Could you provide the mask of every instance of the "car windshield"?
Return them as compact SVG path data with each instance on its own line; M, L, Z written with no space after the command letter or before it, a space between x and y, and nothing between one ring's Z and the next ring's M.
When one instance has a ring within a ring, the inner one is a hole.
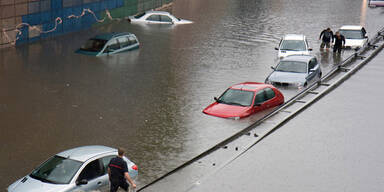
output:
M280 48L282 50L287 50L298 51L302 51L306 50L306 48L305 44L303 40L283 40Z
M237 89L228 89L228 90L224 92L222 96L219 96L221 97L217 99L217 102L232 105L246 106L250 106L252 103L252 101L254 96L254 92L250 91L246 91Z
M81 162L61 157L57 156L54 156L42 164L31 173L30 176L31 177L44 182L58 184L68 184L72 178L76 173L82 164Z
M145 11L144 13L138 14L133 17L137 19L138 19L142 17L144 14L145 16Z
M364 38L362 33L361 30L341 30L339 31L341 35L342 35L347 39L362 39Z
M86 51L96 52L100 52L103 48L104 46L107 42L107 40L99 39L90 39L79 49Z
M280 62L276 68L276 71L289 72L302 73L306 73L307 71L307 64L305 62L291 61L280 61Z

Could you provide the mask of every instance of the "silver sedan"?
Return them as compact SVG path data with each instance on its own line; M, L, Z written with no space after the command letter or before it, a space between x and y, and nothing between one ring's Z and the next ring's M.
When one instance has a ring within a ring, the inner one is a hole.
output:
M193 23L192 21L178 18L174 16L167 12L163 11L149 11L133 16L129 16L128 21L130 21L132 23L139 23L158 24L188 24Z
M318 79L322 77L322 72L319 64L315 56L307 55L292 55L286 57L279 61L278 65L276 67L272 67L273 71L270 75L266 78L265 83L267 83L279 86L287 86L291 85L296 86L304 86L304 87Z
M15 182L8 187L8 192L70 192L91 191L98 190L105 191L109 189L109 180L107 172L107 167L111 159L117 156L117 149L104 146L85 146L81 147L70 149L57 154L47 160L29 174ZM126 157L123 158L127 163L129 174L132 179L135 179L138 175L138 167Z

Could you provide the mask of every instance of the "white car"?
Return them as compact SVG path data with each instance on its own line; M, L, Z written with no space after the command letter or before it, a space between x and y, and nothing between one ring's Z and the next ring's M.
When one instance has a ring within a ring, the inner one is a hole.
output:
M384 7L384 0L369 0L368 5L370 7Z
M107 191L109 188L109 178L107 172L107 167L110 160L118 154L117 149L104 146L98 146L86 146L70 149L59 153L48 159L29 174L18 180L9 186L7 190L9 192L69 192L100 191ZM138 169L136 165L124 156L123 159L127 162L128 172L132 179L136 178L138 174Z
M278 58L283 58L290 55L309 55L311 50L313 49L309 48L308 42L305 36L301 34L286 34L280 41L279 45L274 49L279 51L278 52Z
M341 32L339 33L345 37L345 47L348 48L354 49L363 47L368 41L368 37L366 35L366 31L364 28L364 27L356 25L344 25L337 31Z
M130 21L132 23L142 23L161 24L189 24L194 22L188 20L182 19L180 19L172 15L168 12L162 11L146 11L146 12L133 16L129 16L128 21Z

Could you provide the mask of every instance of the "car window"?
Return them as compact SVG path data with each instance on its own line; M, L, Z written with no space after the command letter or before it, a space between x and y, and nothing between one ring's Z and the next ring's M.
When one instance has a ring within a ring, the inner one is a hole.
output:
M172 19L169 17L165 15L161 15L160 17L162 22L172 22Z
M60 184L68 184L71 180L74 175L75 175L82 164L81 162L73 160L58 156L54 156L52 157L37 168L30 174L31 177L44 182Z
M116 50L120 49L120 47L119 43L116 39L112 39L110 45L109 46L111 50Z
M134 18L138 19L145 15L145 11L144 13L138 14L134 16Z
M85 51L100 52L104 47L104 46L107 42L107 40L97 39L91 39L87 41L80 49Z
M271 99L275 97L275 93L272 88L267 88L265 89L264 89L266 96L266 100L267 100Z
M101 158L101 161L104 168L104 174L105 174L107 173L108 165L111 159L115 157L116 157L116 155L112 155L110 156L109 156Z
M127 37L121 37L117 39L120 44L121 47L125 47L129 46L129 41Z
M267 100L266 95L264 90L260 90L262 91L257 92L255 99L255 103L260 104Z
M341 35L342 35L347 39L363 39L364 37L363 32L360 30L341 30L339 31Z
M252 91L248 91L236 89L227 89L219 98L217 101L217 102L232 105L249 106L253 103L252 102L254 96L254 92Z
M78 178L77 181L79 181L83 179L90 180L94 179L100 176L104 175L105 171L104 172L104 168L98 159L91 162L83 169Z
M309 65L309 69L311 69L315 68L316 64L317 66L317 62L316 58L314 58L310 60Z
M306 50L305 42L302 40L283 40L281 44L281 45L280 49L283 50L298 51L302 51Z
M129 43L129 45L132 45L137 43L137 41L135 37L131 36L128 37Z
M280 62L276 68L276 71L288 72L303 73L307 73L307 63L298 61L280 61Z
M161 21L160 16L161 15L153 15L149 16L146 20L151 21Z

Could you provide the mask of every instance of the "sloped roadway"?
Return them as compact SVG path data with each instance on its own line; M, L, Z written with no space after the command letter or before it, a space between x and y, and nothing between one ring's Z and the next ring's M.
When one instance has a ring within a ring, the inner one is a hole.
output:
M327 27L335 29L344 24L364 24L369 33L384 25L383 10L379 8L373 9L365 8L364 1L330 0L309 2L304 0L284 2L279 0L244 0L240 1L220 0L179 0L174 3L172 10L174 15L195 21L193 25L179 26L153 26L132 25L124 21L116 22L84 31L0 51L0 127L2 131L0 150L0 188L4 189L12 182L28 173L38 164L57 152L70 148L83 145L98 144L110 146L122 146L127 148L129 157L139 165L140 175L138 180L139 188L202 152L263 116L266 112L238 121L223 119L207 116L201 113L202 109L213 101L213 96L217 96L232 84L245 81L263 81L270 71L270 66L276 64L274 48L284 33L302 33L306 35L314 49L313 53L319 57L324 71L330 70L333 66L353 51L344 51L342 57L335 57L330 53L318 51L319 43L317 39L320 31ZM79 55L72 53L86 40L99 32L126 31L136 33L142 45L139 50L118 55L100 58ZM299 90L283 90L288 99ZM279 143L283 144L291 141L280 139Z

